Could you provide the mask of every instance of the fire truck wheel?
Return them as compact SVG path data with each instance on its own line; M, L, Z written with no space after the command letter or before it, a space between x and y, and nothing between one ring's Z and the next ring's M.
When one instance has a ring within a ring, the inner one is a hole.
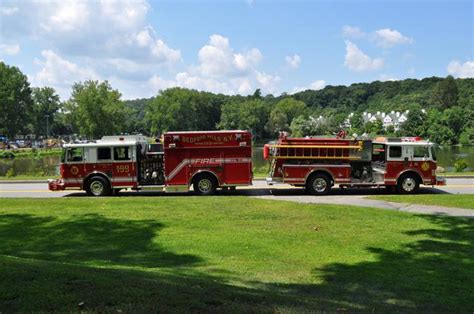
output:
M414 175L410 174L406 174L402 176L401 176L398 181L397 188L398 192L405 194L415 193L417 192L419 187L419 183L417 179Z
M111 191L110 186L106 179L103 178L98 176L97 176L90 178L87 182L86 187L86 191L89 196L104 196L109 195Z
M217 186L215 179L210 175L206 174L203 174L196 178L193 183L193 188L195 193L199 195L210 195L214 194L215 190L216 190Z
M315 174L309 178L307 183L306 188L309 193L313 195L325 195L329 193L331 186L330 180L326 175L322 174Z

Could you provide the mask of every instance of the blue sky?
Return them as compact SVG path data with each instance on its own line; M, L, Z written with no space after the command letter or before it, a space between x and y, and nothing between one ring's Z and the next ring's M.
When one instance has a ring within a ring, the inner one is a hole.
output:
M229 94L248 94L260 87L264 93L291 93L306 89L319 89L329 85L433 76L474 77L474 11L472 1L207 1L169 1L165 2L137 0L80 2L55 1L36 2L0 0L0 59L8 64L18 66L29 78L33 86L54 86L63 99L69 98L72 82L90 79L107 80L123 93L124 98L150 97L166 87L179 86Z

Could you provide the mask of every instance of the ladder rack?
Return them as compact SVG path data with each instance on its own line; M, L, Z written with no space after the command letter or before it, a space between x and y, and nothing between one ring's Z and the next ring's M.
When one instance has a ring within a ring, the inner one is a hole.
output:
M309 145L273 144L268 145L273 152L269 157L273 159L325 159L348 160L356 160L361 159L359 152L363 150L363 145L362 141L358 141L356 145Z

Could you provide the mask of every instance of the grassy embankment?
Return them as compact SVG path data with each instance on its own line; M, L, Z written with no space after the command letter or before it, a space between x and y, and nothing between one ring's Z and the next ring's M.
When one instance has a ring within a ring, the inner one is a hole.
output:
M464 194L435 194L437 195L429 194L418 194L414 195L384 195L372 196L368 198L393 202L408 203L415 204L430 205L452 207L465 208L470 209L474 209L474 195Z
M246 312L327 311L404 312L410 311L433 312L472 312L474 296L474 225L473 219L408 214L393 211L343 206L294 204L241 197L143 197L44 199L1 199L0 207L0 312L27 311L119 311L130 312L237 311Z
M0 159L9 158L37 158L45 156L60 156L62 152L62 148L42 149L30 149L26 148L28 149L8 150L0 150Z

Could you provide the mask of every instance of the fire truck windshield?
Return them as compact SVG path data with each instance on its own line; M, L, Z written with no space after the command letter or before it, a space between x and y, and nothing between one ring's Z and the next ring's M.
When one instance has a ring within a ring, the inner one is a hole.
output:
M429 146L415 146L414 148L414 152L413 157L418 158L429 158L430 156Z
M437 160L436 149L437 151L436 147L432 146L433 147L430 147L431 152L432 160L435 161Z

